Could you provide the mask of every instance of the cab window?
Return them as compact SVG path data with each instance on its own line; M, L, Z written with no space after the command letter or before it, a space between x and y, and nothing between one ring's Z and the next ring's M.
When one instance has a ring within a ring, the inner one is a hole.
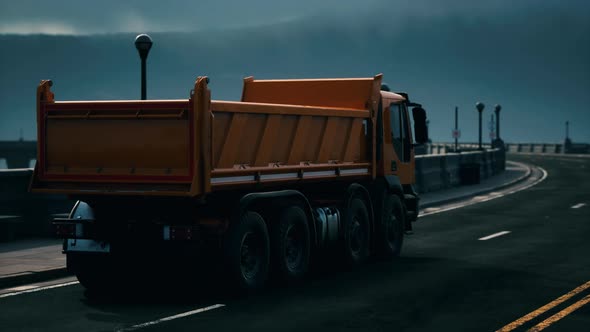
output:
M393 146L396 154L401 162L409 162L411 155L411 141L407 130L408 126L407 124L408 120L405 104L392 104L390 106L390 112L391 126Z
M398 157L401 159L403 148L402 131L400 109L400 105L391 103L390 107L390 111L391 131L394 150Z

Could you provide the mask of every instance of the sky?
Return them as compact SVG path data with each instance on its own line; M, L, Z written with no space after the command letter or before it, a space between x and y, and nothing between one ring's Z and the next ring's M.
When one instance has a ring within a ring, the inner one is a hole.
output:
M20 127L24 128L25 139L34 139L34 100L26 97L41 77L57 79L55 89L60 97L72 99L97 98L127 98L131 79L136 77L135 50L127 46L126 40L138 33L147 32L157 39L150 56L150 94L163 98L182 98L196 73L203 71L212 77L213 96L217 99L237 99L241 88L241 77L251 74L263 78L369 76L383 71L386 80L398 90L405 90L425 104L431 120L433 140L450 142L454 107L460 107L463 140L474 141L476 129L465 124L476 122L475 101L482 101L487 105L485 119L487 123L494 103L503 104L503 132L510 141L532 141L559 142L563 135L562 123L571 120L573 140L590 142L590 28L590 0L504 0L484 1L462 0L321 0L275 1L271 0L91 1L56 0L48 1L0 1L0 39L10 41L11 49L0 51L0 94L0 141L18 137ZM84 80L83 68L67 65L84 60L76 57L94 50L90 39L104 45L104 50L97 50L94 72L87 71L84 75L96 75L99 88ZM366 38L372 34L379 41L395 41L396 45L384 45L379 59L364 49L374 48ZM121 78L111 84L104 72L109 69L109 62L122 62L116 68ZM43 53L54 62L44 64L35 57ZM266 54L264 50L281 55L281 62ZM317 36L333 39L322 45ZM290 34L282 40L276 34L284 31ZM355 49L349 52L341 45L352 44ZM221 37L213 41L205 40L205 35ZM397 56L396 52L405 47L405 56ZM183 54L183 44L194 54ZM485 41L473 38L480 31ZM218 64L215 59L227 60L227 64ZM316 60L325 63L305 65ZM281 53L281 46L291 54ZM113 51L123 55L114 58Z
M170 1L148 0L131 0L125 1L111 0L91 1L69 0L36 1L26 0L2 0L0 6L0 33L9 34L32 34L36 33L76 35L101 34L142 31L159 32L185 32L211 29L237 28L292 21L312 16L323 16L328 15L352 18L382 12L393 19L402 16L435 17L454 15L476 18L483 15L491 15L531 8L570 8L588 12L590 7L587 0L504 0L484 1L462 0L320 0L303 0L291 1L269 0L184 0Z

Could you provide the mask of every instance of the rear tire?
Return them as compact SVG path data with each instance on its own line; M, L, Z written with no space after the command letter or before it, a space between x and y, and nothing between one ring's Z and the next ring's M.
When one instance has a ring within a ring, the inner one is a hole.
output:
M268 231L263 219L258 213L247 211L241 217L239 221L230 227L226 241L224 251L227 276L235 287L239 290L249 292L262 288L264 286L268 276L270 259L269 255L270 249Z
M404 209L400 199L397 195L384 194L381 212L381 220L377 227L376 238L377 254L384 258L393 258L399 256L402 247L405 223Z
M370 252L370 220L367 208L363 200L359 198L352 198L346 210L344 217L344 257L347 264L353 266L358 265L364 262L368 259Z
M82 286L87 290L87 294L95 295L111 293L120 289L124 289L126 285L127 276L118 269L113 260L113 257L109 256L92 253L67 253L67 265L70 272L74 273Z
M279 218L278 225L274 225L272 229L272 254L273 268L276 269L279 278L287 282L294 282L303 278L309 269L310 253L310 234L307 217L304 211L298 206L291 206L281 213Z

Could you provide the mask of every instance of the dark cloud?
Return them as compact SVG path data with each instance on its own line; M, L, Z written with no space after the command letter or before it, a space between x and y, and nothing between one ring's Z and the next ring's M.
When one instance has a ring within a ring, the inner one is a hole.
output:
M15 33L22 34L35 33L83 35L92 34L147 31L152 32L177 31L190 31L232 28L263 25L303 19L309 17L345 17L349 21L377 18L386 22L392 22L404 17L457 15L476 19L481 16L500 15L515 11L549 7L567 8L575 12L584 11L588 12L590 5L588 1L582 0L561 1L557 0L524 0L518 1L506 0L484 1L460 0L364 0L309 0L287 1L263 0L179 0L175 1L141 0L120 1L114 0L90 1L66 0L40 1L22 0L18 1L2 0L0 7L0 33Z
M441 141L450 140L453 107L460 106L463 140L476 140L475 102L481 100L487 105L486 122L494 103L503 104L503 135L510 141L536 141L559 142L563 137L563 122L570 120L574 140L590 141L590 93L590 2L577 0L565 1L535 0L507 1L428 0L398 1L376 0L364 1L304 0L281 3L277 1L177 1L173 5L152 1L116 1L88 2L55 0L50 2L32 2L0 3L0 88L0 140L18 137L19 127L24 129L25 138L33 139L35 134L33 89L41 78L53 78L58 99L125 99L137 97L137 55L132 43L136 32L152 32L155 43L149 62L149 97L154 98L185 98L196 75L206 74L211 77L213 96L217 99L238 99L241 91L241 78L250 75L260 78L339 77L369 76L381 72L393 89L406 91L427 106L433 138ZM58 32L83 36L1 35L8 27L19 32ZM161 33L168 30L185 32Z

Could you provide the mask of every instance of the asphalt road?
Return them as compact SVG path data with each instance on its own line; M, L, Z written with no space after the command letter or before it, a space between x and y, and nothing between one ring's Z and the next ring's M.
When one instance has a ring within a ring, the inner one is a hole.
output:
M323 268L304 283L290 288L275 286L259 295L236 297L208 285L198 294L186 294L177 289L167 296L136 296L89 300L85 297L81 286L76 284L0 298L0 330L5 331L110 331L123 329L145 331L348 331L495 331L532 312L534 317L517 327L513 331L525 331L544 321L549 323L544 331L590 331L590 302L590 272L590 182L587 178L590 168L590 158L511 155L510 159L540 166L549 173L544 182L510 195L509 190L474 199L485 202L423 216L415 225L415 234L406 238L401 258L391 262L373 262L351 272L338 268ZM564 301L548 309L546 305L568 293ZM153 288L167 289L169 285L155 282ZM543 172L536 170L534 177L540 178ZM550 318L561 312L560 320Z

